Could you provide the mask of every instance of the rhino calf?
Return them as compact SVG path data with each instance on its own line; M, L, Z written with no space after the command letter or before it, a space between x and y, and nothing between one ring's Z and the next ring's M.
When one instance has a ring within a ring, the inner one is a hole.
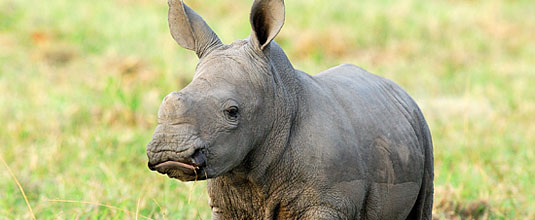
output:
M433 153L431 137L426 121L417 105L404 90L391 81L370 73L354 65L341 65L311 76L294 68L283 51L273 40L283 26L285 13L283 0L255 0L250 15L252 32L249 38L225 46L199 15L179 0L169 0L169 25L172 36L181 47L195 51L200 59L191 83L179 92L173 92L165 97L158 113L158 123L153 138L147 146L150 169L183 181L207 180L213 219L431 219L433 196Z

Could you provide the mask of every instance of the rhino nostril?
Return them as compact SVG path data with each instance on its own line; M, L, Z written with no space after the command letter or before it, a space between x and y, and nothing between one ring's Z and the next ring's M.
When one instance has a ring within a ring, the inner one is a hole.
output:
M199 149L198 148L190 158L191 163L199 167L205 166L206 164L206 157L204 151L205 150Z

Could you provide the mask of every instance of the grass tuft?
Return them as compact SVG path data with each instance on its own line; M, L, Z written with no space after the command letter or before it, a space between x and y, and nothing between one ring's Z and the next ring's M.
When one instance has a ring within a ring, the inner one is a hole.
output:
M121 208L107 204L103 204L98 202L76 201L72 200L50 200L49 198L48 202L65 203L70 203L83 204L94 205L104 207L111 209L120 211L126 213L130 215L134 215L136 218L136 220L138 216L143 218L146 219L152 220L153 219L139 214L137 211L134 213L126 209L122 208Z
M8 165L3 158L1 154L0 156L0 160L7 170L13 179L17 186L26 203L27 207L32 219L35 220L36 218L33 211L31 206L25 193L23 188L19 182L17 178Z

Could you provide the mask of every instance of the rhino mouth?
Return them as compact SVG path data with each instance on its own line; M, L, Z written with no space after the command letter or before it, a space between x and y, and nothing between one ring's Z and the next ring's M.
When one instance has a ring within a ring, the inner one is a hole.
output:
M189 181L204 180L208 178L206 171L206 157L204 151L198 149L189 159L189 161L185 160L177 161L179 160L169 160L160 162L153 164L149 162L148 166L150 170L155 171L168 176L171 178L175 178L184 181Z
M164 162L157 164L154 168L159 171L161 170L178 169L195 170L199 169L199 167L194 165L192 165L185 163L174 161L168 161Z

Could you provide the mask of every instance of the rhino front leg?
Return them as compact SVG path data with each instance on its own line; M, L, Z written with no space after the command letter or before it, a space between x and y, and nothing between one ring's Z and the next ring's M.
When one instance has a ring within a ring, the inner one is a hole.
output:
M330 208L326 207L314 207L305 212L305 214L299 219L309 219L328 220L349 220L348 216L340 212Z
M234 215L229 212L225 212L221 209L216 207L212 207L212 213L211 220L223 220L232 219L243 220L250 219L250 218L245 216L237 215L237 213L234 213Z
M223 215L223 212L218 209L220 208L212 207L212 213L211 220L221 220L225 219Z

